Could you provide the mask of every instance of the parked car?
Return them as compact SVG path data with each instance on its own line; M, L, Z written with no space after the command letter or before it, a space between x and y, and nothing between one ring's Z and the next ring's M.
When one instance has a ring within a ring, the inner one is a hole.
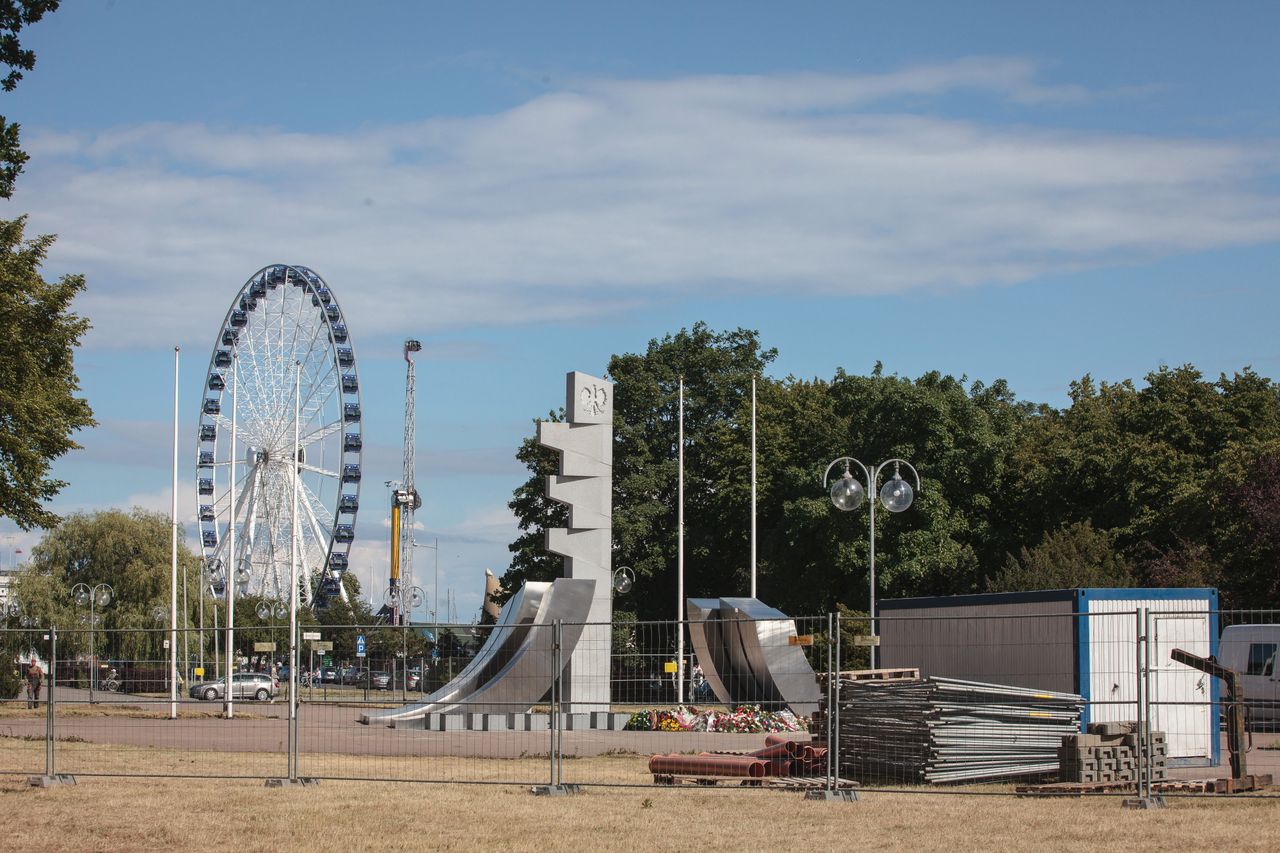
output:
M258 701L268 701L274 699L279 691L279 682L267 673L245 673L232 674L232 685L233 699L254 699ZM188 691L192 698L210 701L223 699L225 695L225 680L203 681L193 684Z
M323 683L337 683L339 680L339 669L333 666L323 666L317 670L319 676L318 680Z
M1222 632L1218 658L1221 663L1239 673L1248 715L1251 720L1273 722L1280 719L1280 673L1277 669L1280 645L1280 625L1248 624L1228 626Z
M351 666L342 671L341 682L344 685L357 685L364 686L369 670L365 667Z
M370 671L368 674L368 686L372 689L390 690L391 677L389 673L384 671Z

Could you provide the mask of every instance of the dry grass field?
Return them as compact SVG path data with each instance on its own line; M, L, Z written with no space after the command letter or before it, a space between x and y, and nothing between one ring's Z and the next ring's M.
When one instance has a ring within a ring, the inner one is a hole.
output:
M1280 800L1175 799L1165 811L1123 811L1119 799L1029 800L1006 797L865 792L857 804L805 802L798 793L771 790L618 788L593 786L573 797L541 798L518 786L323 781L316 787L268 790L261 781L204 779L81 777L75 787L31 788L23 776L0 776L0 806L12 819L4 849L124 851L147 850L598 850L936 850L1072 850L1101 847L1152 850L1275 849ZM62 743L58 749L81 768L92 767L96 755L115 769L156 774L189 773L193 762L206 767L215 757L148 748ZM566 776L576 771L597 780L635 781L640 755L614 755L566 762ZM15 738L0 738L0 768L42 767L44 744ZM546 759L489 760L498 776L536 778L545 773ZM230 773L255 771L253 755L222 753L215 760ZM324 757L309 758L314 772L323 771Z

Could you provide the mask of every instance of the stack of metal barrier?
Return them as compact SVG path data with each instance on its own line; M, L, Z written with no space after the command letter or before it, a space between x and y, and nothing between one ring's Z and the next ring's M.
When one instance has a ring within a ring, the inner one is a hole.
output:
M1077 733L1084 701L1079 695L936 677L885 681L840 679L838 694L839 768L842 776L868 782L916 784L997 780L1058 772L1058 750L1063 736Z

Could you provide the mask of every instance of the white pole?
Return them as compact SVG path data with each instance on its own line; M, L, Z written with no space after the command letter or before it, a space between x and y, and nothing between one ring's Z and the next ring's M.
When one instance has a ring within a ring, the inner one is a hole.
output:
M290 557L290 583L289 684L289 716L293 723L291 730L295 742L291 744L289 763L291 780L296 778L297 700L298 674L297 626L298 584L296 551L297 541L298 488L299 482L298 462L300 447L300 362L295 362L295 398L293 458L291 462L292 473L291 532Z
M877 495L875 489L878 484L878 478L881 467L876 467L873 474L869 474L867 494L870 505L869 564L869 619L870 633L872 637L877 636L876 623L875 536L875 527ZM869 649L872 670L876 668L877 662L877 647L873 644Z
M175 347L174 357L173 453L171 515L171 602L169 643L170 649L170 719L177 719L177 703L178 699L177 684L177 624L178 614L177 603L178 531L177 504L178 474L178 441L179 347Z
M225 685L225 703L226 719L233 718L233 677L236 659L234 641L234 605L236 578L235 525L236 452L238 361L238 353L233 351L232 378L232 407L231 417L229 502L228 513L228 563L224 570L227 605L227 621L226 652L227 662Z
M750 552L750 597L754 599L757 595L757 463L756 440L756 378L753 374L751 386L751 511Z
M683 706L684 698L684 508L684 385L682 376L679 383L678 494L678 539L677 574L677 703Z

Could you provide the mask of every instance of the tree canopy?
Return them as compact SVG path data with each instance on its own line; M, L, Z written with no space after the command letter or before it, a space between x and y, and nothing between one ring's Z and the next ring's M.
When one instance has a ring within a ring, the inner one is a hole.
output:
M57 10L61 0L0 0L0 63L9 71L0 81L0 88L7 92L13 91L25 72L34 69L36 58L34 52L21 46L19 35L24 27L36 23L46 14ZM29 158L20 146L20 126L0 115L0 198L11 198L17 178Z
M0 220L0 342L5 356L0 361L0 514L9 517L22 529L53 526L59 519L43 505L67 484L48 476L52 461L79 446L69 437L76 431L94 424L88 403L74 394L80 389L73 363L73 352L90 324L69 310L73 299L86 287L83 276L65 276L56 282L45 282L39 271L55 238L49 234L28 240L25 236L25 216L12 220ZM0 61L9 71L0 81L0 88L10 92L35 64L35 52L21 47L19 32L58 8L59 0L0 0ZM17 177L29 157L19 146L19 126L0 115L0 198L11 198Z
M775 357L749 329L719 333L701 324L651 342L644 353L614 355L606 373L615 383L613 565L634 568L636 588L615 606L645 618L671 618L676 581L677 384L682 375L686 385L686 591L689 596L747 595L749 588L750 468L750 381L758 377L758 596L788 613L813 614L839 606L865 612L868 593L869 512L834 510L820 481L829 461L848 454L870 465L898 456L915 464L924 486L907 513L877 513L876 562L879 598L1086 585L1217 585L1230 606L1280 606L1280 587L1273 568L1280 548L1280 388L1249 369L1208 381L1192 367L1158 368L1138 383L1096 384L1088 375L1071 384L1069 405L1061 408L1019 400L1003 379L984 384L931 371L915 379L885 374L878 364L865 376L837 369L831 379L758 376ZM543 530L565 524L565 509L545 498L545 475L555 472L556 458L529 438L517 454L532 474L509 503L522 527L503 586L510 593L524 580L559 577L562 562L543 548Z
M5 354L0 360L0 512L22 528L51 527L59 519L43 505L67 484L49 476L52 461L80 446L70 438L73 432L95 424L88 402L75 394L80 388L73 361L74 351L89 322L70 311L71 301L86 286L82 276L65 276L56 282L45 282L38 270L54 240L50 235L24 240L25 218L0 222L0 350Z
M104 607L95 608L96 630L117 632L123 645L116 649L122 657L163 659L157 651L163 638L159 630L169 626L171 557L170 519L164 515L136 508L130 511L112 510L69 515L34 547L24 571L16 577L10 592L39 625L60 627L60 651L66 655L85 654L88 646L88 608L72 599L72 589L81 582L91 589L105 583L112 588L112 600ZM200 559L179 542L180 585L185 581L190 591L186 624L195 624L199 598ZM157 609L165 614L163 620L155 617Z

